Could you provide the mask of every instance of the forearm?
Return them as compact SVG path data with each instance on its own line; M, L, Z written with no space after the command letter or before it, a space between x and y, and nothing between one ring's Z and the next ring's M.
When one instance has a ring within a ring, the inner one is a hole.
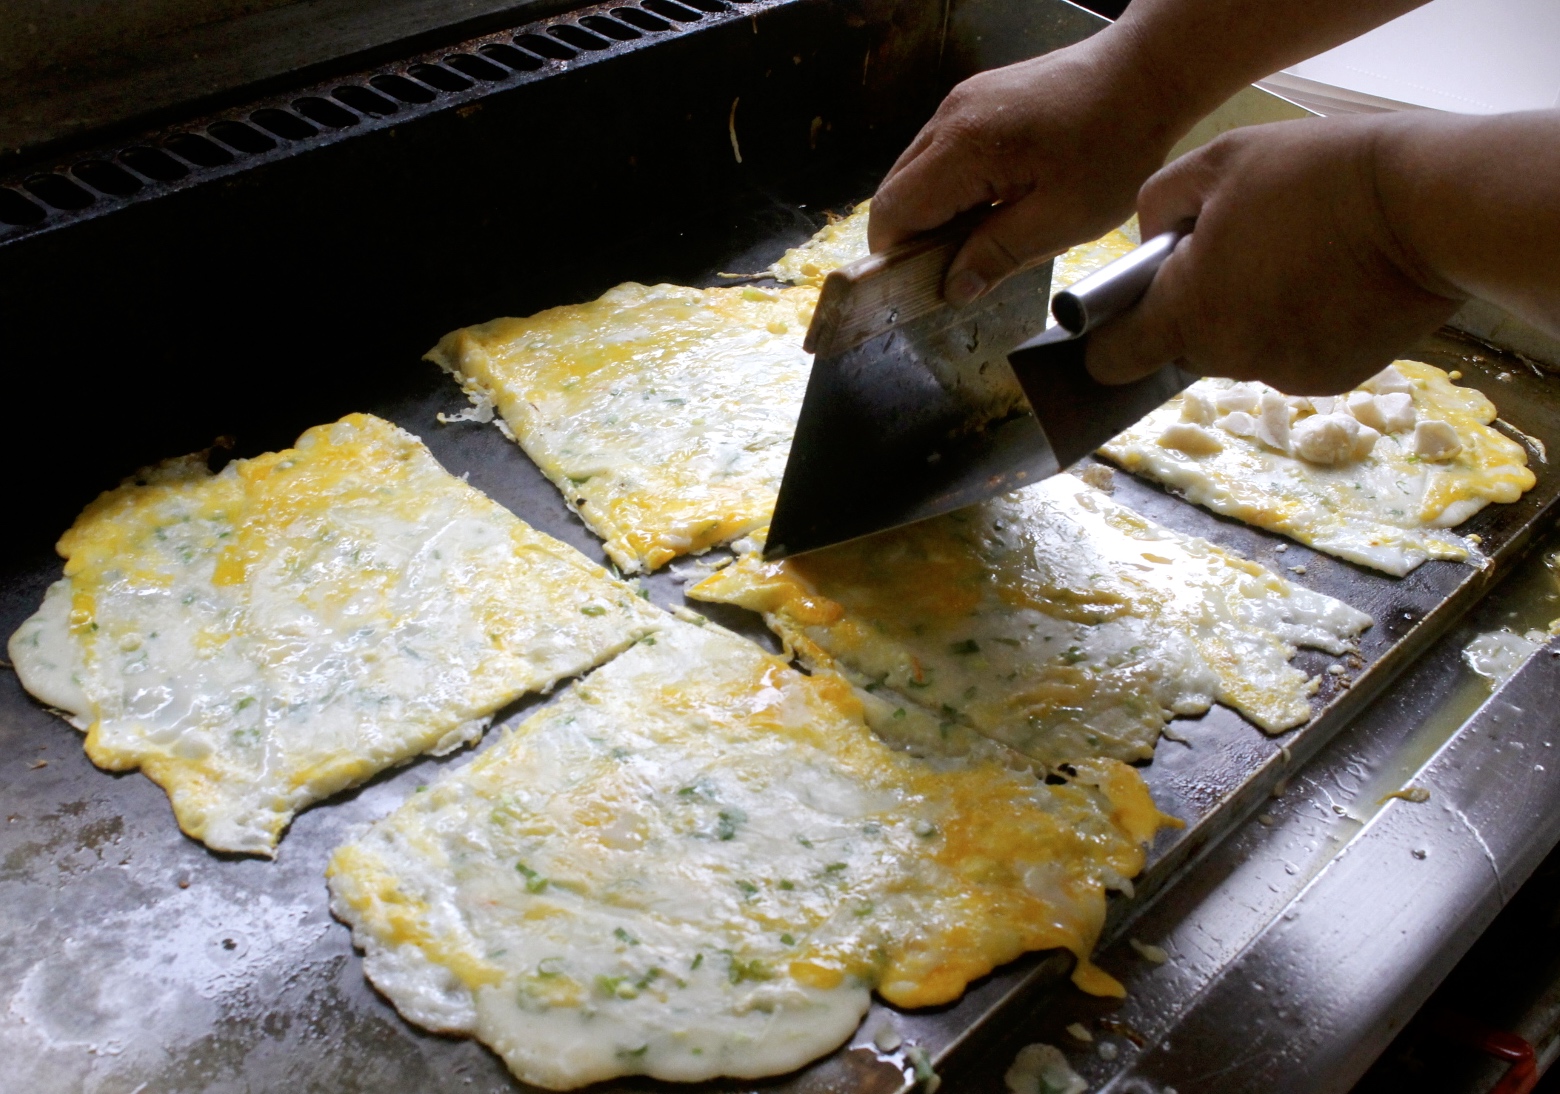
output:
M1377 198L1395 256L1409 276L1431 292L1487 300L1560 337L1560 109L1489 117L1467 117L1415 112L1384 121L1374 151Z
M1101 49L1126 59L1128 64L1149 75L1161 93L1158 109L1173 112L1177 124L1187 129L1243 86L1349 40L1427 2L1423 0L1134 0L1118 22L1098 36Z

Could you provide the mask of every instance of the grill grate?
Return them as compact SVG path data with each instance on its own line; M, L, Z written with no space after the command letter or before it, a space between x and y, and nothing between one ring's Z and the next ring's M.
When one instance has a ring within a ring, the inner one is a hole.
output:
M776 0L614 0L561 16L468 40L461 45L362 72L356 77L269 99L190 123L160 129L50 163L34 163L14 176L0 178L0 245L230 175L252 165L465 104L494 91L541 79L678 35L694 32L789 2Z

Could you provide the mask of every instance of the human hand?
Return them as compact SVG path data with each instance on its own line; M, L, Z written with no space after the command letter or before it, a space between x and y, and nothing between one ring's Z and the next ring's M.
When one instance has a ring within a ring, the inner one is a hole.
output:
M1379 117L1285 122L1233 131L1171 164L1147 181L1137 200L1144 239L1195 218L1195 229L1165 262L1142 300L1133 309L1090 334L1089 371L1106 384L1130 382L1174 360L1193 373L1263 381L1291 395L1325 395L1348 390L1378 371L1452 315L1464 296L1425 267L1395 233L1379 197L1378 148L1401 121Z
M939 226L968 209L1001 202L963 246L950 267L944 293L953 304L968 303L1014 271L1050 258L1074 244L1096 238L1128 219L1138 187L1163 161L1173 143L1194 123L1204 104L1187 101L1173 109L1176 99L1131 52L1130 41L1106 31L1079 44L1022 63L982 73L958 85L889 172L873 199L868 234L873 252Z

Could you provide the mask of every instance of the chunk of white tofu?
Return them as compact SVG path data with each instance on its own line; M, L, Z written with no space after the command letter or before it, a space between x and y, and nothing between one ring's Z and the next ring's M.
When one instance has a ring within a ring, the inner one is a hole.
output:
M1238 383L1219 393L1214 400L1217 410L1224 414L1238 411L1253 415L1258 412L1263 389L1262 385L1242 383Z
M1215 406L1208 396L1200 392L1189 390L1182 395L1181 421L1199 426L1206 426L1212 424L1216 416Z
M1290 446L1291 418L1290 409L1284 397L1275 391L1269 390L1263 392L1260 401L1260 413L1257 420L1257 439L1281 452L1288 453Z
M1229 413L1219 419L1216 424L1221 428L1235 436L1248 437L1256 437L1257 427L1256 419L1250 414L1244 411L1237 410Z
M1350 462L1369 454L1380 434L1350 415L1335 413L1314 415L1296 423L1292 431L1292 454L1311 463L1327 465Z
M1363 382L1360 386L1373 394L1381 395L1397 393L1412 393L1413 386L1406 376L1393 365L1389 365L1380 372Z
M1222 451L1223 443L1213 434L1199 425L1186 422L1176 422L1167 427L1161 434L1157 442L1160 446L1177 450L1191 456L1202 456L1211 455Z
M1432 462L1442 462L1456 457L1462 451L1462 444L1454 428L1444 421L1432 420L1421 420L1415 427L1413 437L1414 452L1420 459Z
M1388 394L1375 396L1375 403L1378 414L1381 419L1381 425L1375 427L1384 433L1389 434L1406 431L1414 427L1417 417L1411 393L1395 392Z

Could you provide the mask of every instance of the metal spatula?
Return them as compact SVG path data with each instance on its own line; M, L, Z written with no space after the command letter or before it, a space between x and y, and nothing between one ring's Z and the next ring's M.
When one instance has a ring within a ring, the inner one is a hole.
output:
M1068 467L1196 379L1173 365L1133 384L1109 388L1094 381L1083 366L1087 332L1137 302L1183 232L1166 232L1056 296L1052 306L1058 325L1045 330L1051 263L1018 273L970 306L955 309L942 299L941 287L951 260L971 228L967 222L856 262L828 275L804 345L816 355L764 552L774 560L938 515L1033 483Z

